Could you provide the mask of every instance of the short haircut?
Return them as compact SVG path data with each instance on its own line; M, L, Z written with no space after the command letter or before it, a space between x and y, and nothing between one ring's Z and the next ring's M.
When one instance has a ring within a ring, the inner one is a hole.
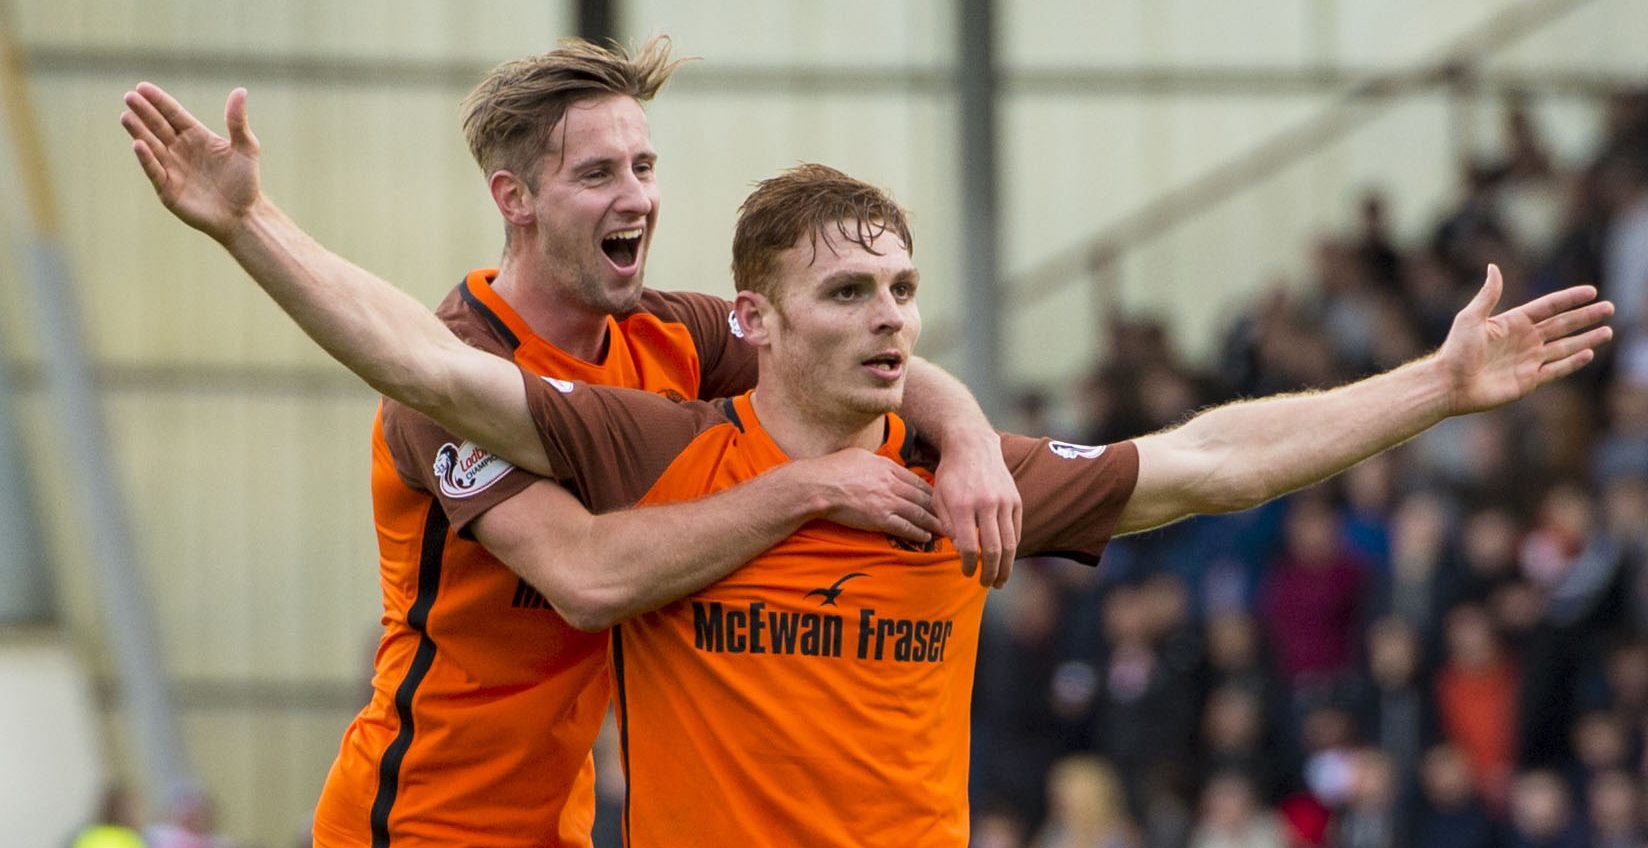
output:
M806 163L759 183L741 206L734 236L732 270L737 290L757 293L776 301L778 256L809 234L815 257L820 237L831 227L840 238L879 256L872 243L884 233L892 232L904 249L913 253L913 244L906 213L885 191L824 165Z
M486 175L507 169L536 186L536 168L554 130L570 106L579 101L611 95L625 95L642 102L650 100L685 60L672 58L670 38L655 35L636 52L615 44L605 47L580 39L567 39L550 52L497 65L463 101L463 128L471 153Z

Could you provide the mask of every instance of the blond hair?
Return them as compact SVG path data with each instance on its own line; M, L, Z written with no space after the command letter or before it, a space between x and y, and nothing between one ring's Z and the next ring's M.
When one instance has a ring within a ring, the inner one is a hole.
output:
M555 50L535 56L506 62L494 67L463 101L463 129L471 153L487 176L506 169L535 185L537 164L549 147L552 133L571 105L582 100L620 94L644 102L650 100L687 58L672 58L670 38L655 35L636 52L614 43L606 47L581 39L566 39Z

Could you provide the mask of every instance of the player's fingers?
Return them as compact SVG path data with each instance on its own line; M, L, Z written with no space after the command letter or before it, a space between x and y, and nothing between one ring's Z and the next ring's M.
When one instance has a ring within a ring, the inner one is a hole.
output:
M1548 343L1544 346L1544 357L1547 362L1565 359L1582 350L1589 350L1606 343L1612 336L1612 328L1607 326L1594 329L1580 335L1573 336Z
M910 486L920 489L931 496L933 489L932 485L924 479L905 468L887 461L888 465L893 469L895 479Z
M122 127L133 139L144 143L153 150L161 150L162 146L159 140L137 115L128 110L122 113L120 117L120 123Z
M1002 552L1001 563L994 586L999 589L1006 584L1011 574L1016 557L1019 538L1017 510L1011 509L1004 509L999 512Z
M1594 349L1587 348L1563 359L1547 363L1540 368L1539 377L1541 384L1548 383L1570 375L1591 362L1595 355Z
M137 87L137 92L150 102L174 132L179 134L200 125L199 121L174 98L162 89L150 83L142 82Z
M903 517L895 514L888 514L879 528L890 535L918 544L925 544L932 540L932 534Z
M1475 313L1484 319L1491 315L1501 296L1503 288L1503 280L1497 265L1489 264L1484 284L1467 307L1466 311Z
M1614 313L1614 305L1608 301L1600 301L1566 311L1540 322L1536 327L1542 339L1547 341L1569 335L1578 330L1605 320Z
M961 559L962 575L972 577L979 565L979 541L977 528L970 515L959 519L955 515L945 514L945 525Z
M1005 559L994 583L993 588L999 589L1004 587L1008 582L1014 568L1014 559L1010 557Z
M1001 568L1002 556L1002 540L1000 534L1000 523L994 509L988 509L976 516L975 520L978 527L980 538L980 583L986 587L994 585Z
M1537 325L1562 313L1595 300L1598 293L1594 286L1583 285L1568 288L1542 296L1514 310L1525 315Z
M238 87L231 92L225 105L225 124L228 131L231 144L239 153L251 153L256 151L258 144L255 136L250 129L246 103L248 94L246 88Z
M935 535L942 533L943 526L938 516L933 512L930 501L916 501L904 499L897 502L892 511L911 523L921 528L930 534Z
M164 169L160 164L156 155L145 141L139 139L133 141L132 148L145 175L157 191L161 190L165 184L166 174Z
M152 102L139 91L129 91L124 97L123 101L127 107L153 135L168 145L176 139L176 132Z

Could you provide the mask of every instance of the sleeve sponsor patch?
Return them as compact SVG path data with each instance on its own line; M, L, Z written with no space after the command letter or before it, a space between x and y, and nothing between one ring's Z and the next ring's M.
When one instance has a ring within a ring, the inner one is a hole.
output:
M1096 459L1105 452L1107 446L1088 446L1053 440L1049 442L1048 447L1056 455L1064 459Z
M443 444L437 453L433 468L443 495L453 498L466 498L477 494L487 489L514 468L511 464L469 441L465 441L461 445Z

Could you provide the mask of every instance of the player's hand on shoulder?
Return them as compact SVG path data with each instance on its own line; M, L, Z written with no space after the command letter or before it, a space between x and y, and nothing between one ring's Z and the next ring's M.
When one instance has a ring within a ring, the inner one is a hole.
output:
M1022 499L1016 484L1003 459L999 438L994 432L961 445L947 443L935 476L935 509L961 557L963 574L970 576L977 575L981 585L999 588L1006 583L1011 573L1022 528Z

